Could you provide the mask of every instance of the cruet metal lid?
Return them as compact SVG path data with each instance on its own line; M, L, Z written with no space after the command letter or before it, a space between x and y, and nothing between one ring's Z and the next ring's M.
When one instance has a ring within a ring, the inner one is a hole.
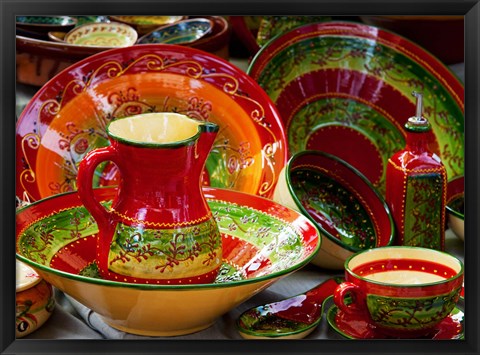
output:
M423 115L423 94L415 91L411 94L416 97L416 115L409 118L406 123L405 127L408 131L415 132L426 132L431 130L431 126L429 122Z

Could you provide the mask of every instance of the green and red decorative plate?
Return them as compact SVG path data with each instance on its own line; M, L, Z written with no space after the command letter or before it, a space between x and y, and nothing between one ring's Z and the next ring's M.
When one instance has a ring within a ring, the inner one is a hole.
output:
M350 22L326 22L301 26L279 36L265 45L252 60L247 73L257 81L275 103L281 115L286 131L290 155L306 149L321 150L339 157L358 169L384 194L385 188L386 163L390 156L404 147L405 141L404 125L407 119L415 114L415 99L412 95L413 90L423 92L424 102L424 116L428 118L432 126L431 147L445 164L449 180L464 173L464 87L443 63L415 44L402 37L375 27Z

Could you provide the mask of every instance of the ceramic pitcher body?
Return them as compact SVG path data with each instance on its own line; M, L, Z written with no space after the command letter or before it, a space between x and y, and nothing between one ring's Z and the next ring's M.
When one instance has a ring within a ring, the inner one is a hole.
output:
M214 281L220 267L222 258L221 238L216 222L202 193L201 178L206 160L218 131L216 124L194 120L177 113L149 113L115 120L108 125L107 131L110 141L110 146L92 151L80 163L78 175L78 191L83 203L95 219L99 227L96 260L100 275L105 278L125 282L163 284L209 283ZM121 178L116 199L108 206L93 199L92 180L96 166L105 161L111 161L117 165Z

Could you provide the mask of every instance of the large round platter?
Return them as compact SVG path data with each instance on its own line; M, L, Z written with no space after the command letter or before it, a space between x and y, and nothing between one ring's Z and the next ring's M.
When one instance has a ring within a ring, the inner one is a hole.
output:
M208 284L190 284L174 285L140 284L100 279L95 269L95 249L98 227L94 220L82 204L76 192L61 194L35 202L17 212L16 220L17 232L16 247L18 259L33 267L43 278L81 303L103 316L107 323L121 330L144 335L179 335L202 329L212 324L215 319L283 277L295 271L308 263L320 247L321 240L317 229L305 216L265 198L232 190L204 187L204 194L222 234L223 254L223 264L215 282ZM108 208L116 194L116 187L94 189L95 198ZM189 263L177 251L182 249L181 240L169 250L165 250L171 257L172 263ZM135 250L135 244L128 244L128 257L142 257L141 250Z
M275 103L282 117L291 154L307 149L321 150L339 157L358 169L384 194L386 163L391 155L404 147L406 134L404 127L406 120L415 114L415 99L412 95L413 91L424 92L424 114L432 124L431 147L442 160L446 167L449 180L464 173L464 86L438 59L408 40L392 33L366 25L344 22L329 22L302 26L274 38L263 47L252 60L248 72L260 85Z
M193 118L215 122L221 127L206 164L204 183L211 186L228 188L267 197L271 195L279 173L287 159L285 134L279 114L271 100L255 82L237 67L214 55L188 47L176 45L151 44L108 50L76 63L57 75L42 87L27 105L18 120L16 137L17 149L17 196L32 201L59 193L76 190L77 167L81 159L92 149L108 145L105 129L106 124L113 119L139 113L165 111L183 113ZM118 184L119 175L114 165L109 163L97 169L96 187Z

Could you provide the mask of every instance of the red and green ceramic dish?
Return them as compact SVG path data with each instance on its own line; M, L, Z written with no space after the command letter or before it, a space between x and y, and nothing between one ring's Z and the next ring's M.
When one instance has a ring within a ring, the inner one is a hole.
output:
M189 285L142 285L101 279L96 270L95 263L95 246L98 230L96 222L81 203L76 192L60 194L31 204L19 210L16 217L17 233L17 257L43 274L49 274L59 282L63 278L70 278L80 282L112 284L124 287L214 287L233 286L237 284L247 283L276 278L294 271L309 262L320 246L321 242L317 229L308 219L299 213L277 204L271 200L248 194L224 189L205 187L204 194L222 235L223 255L223 265L217 278L213 284ZM108 208L116 192L116 187L94 189L95 198L100 201Z
M395 339L394 337L390 337L378 331L374 326L370 324L367 318L357 314L348 314L339 310L333 302L333 296L325 301L324 306L329 307L326 311L326 316L329 326L336 332L342 336L349 339ZM415 339L449 340L458 339L464 339L464 300L461 298L457 305L446 318L439 323L431 333Z
M58 74L42 87L27 105L18 120L16 134L16 167L17 197L33 201L64 192L75 191L78 164L90 150L108 145L105 127L112 119L150 112L176 112L201 120L217 123L221 127L207 162L203 179L205 185L236 190L270 198L279 174L287 159L287 147L284 129L277 108L256 82L238 68L217 56L185 46L157 44L147 44L132 47L107 50L79 61ZM119 177L115 165L107 162L97 169L94 186L117 185Z
M253 58L247 72L267 93L276 105L282 117L287 136L290 154L307 149L322 150L340 157L358 169L384 194L385 188L386 163L389 157L404 147L406 134L404 124L415 110L415 103L411 93L415 90L424 93L424 113L432 125L431 148L443 160L449 180L464 173L464 89L462 84L443 63L414 43L393 33L367 25L345 22L324 22L298 27L271 40Z
M297 153L288 161L286 166L287 172L286 176L288 188L297 207L317 225L322 235L341 247L354 252L393 244L395 233L393 221L390 211L384 199L366 178L355 168L335 156L323 152L307 150Z

